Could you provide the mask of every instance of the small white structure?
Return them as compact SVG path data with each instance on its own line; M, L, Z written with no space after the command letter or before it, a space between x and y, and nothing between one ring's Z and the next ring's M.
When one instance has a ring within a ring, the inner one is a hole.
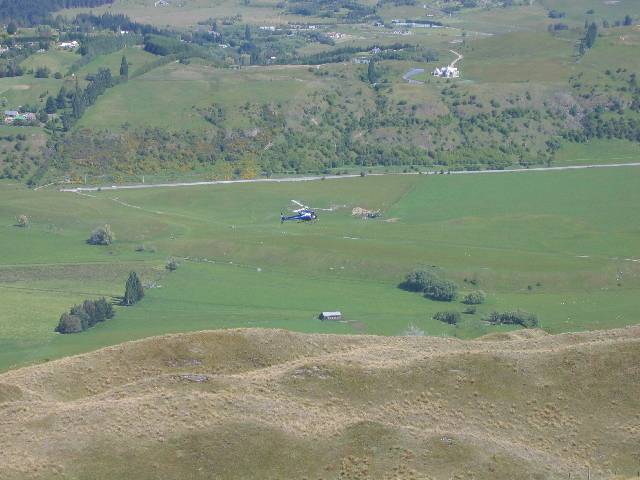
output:
M441 68L436 68L431 74L436 77L447 78L458 78L460 74L457 67L450 66L446 66Z
M342 318L342 313L339 311L329 311L325 312L321 312L318 318L321 320L341 320Z
M75 40L74 40L70 42L62 42L58 44L58 47L65 50L71 50L75 49L79 47L79 42Z

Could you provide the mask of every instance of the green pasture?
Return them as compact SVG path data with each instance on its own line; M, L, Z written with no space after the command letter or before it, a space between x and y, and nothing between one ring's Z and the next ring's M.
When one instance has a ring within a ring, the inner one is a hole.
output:
M239 70L219 69L195 63L186 66L176 63L161 67L109 90L99 98L95 107L88 110L79 123L78 127L107 128L117 128L126 122L135 126L165 127L173 129L204 128L209 124L197 110L209 107L214 103L229 107L237 107L248 103L283 103L305 95L307 91L317 87L317 80L302 66L292 66L255 68L251 67ZM248 120L240 114L228 119L230 128L240 128L249 126Z
M6 183L0 184L0 295L5 314L0 319L0 369L81 352L131 339L170 332L229 327L276 327L302 331L398 335L412 325L428 334L473 337L497 330L480 319L491 310L523 309L537 313L545 330L556 332L623 326L637 322L638 292L640 288L639 232L634 208L640 200L640 168L626 167L617 169L535 173L459 175L399 175L277 184L246 184L93 192L83 195L46 190L32 191ZM439 310L463 310L462 304L434 302L396 288L406 272L414 267L435 265L465 291L480 288L488 293L488 301L455 328L430 318ZM61 312L85 298L120 296L129 270L139 271L144 282L153 284L143 301L134 307L117 307L117 318L81 334L64 336L52 333ZM293 197L325 210L316 224L279 223L279 215ZM117 236L110 247L88 246L84 241L92 228L108 222ZM384 211L381 219L365 221L350 214L354 206ZM346 323L321 322L315 318L321 310L343 310ZM32 225L24 230L13 225L17 213L30 216ZM169 257L180 259L179 269L169 274L163 266Z
M91 12L98 14L106 12L124 14L138 22L151 24L164 27L168 26L180 28L194 27L201 21L205 21L211 18L233 17L237 15L242 15L242 22L259 25L281 25L290 23L328 23L333 19L291 15L285 15L285 11L276 7L277 2L265 1L244 3L238 0L193 0L186 2L169 2L168 6L154 6L155 0L118 0L111 5L91 8L77 8L62 10L58 12L68 17Z
M30 105L44 103L47 95L56 95L63 81L52 78L35 78L27 75L19 77L10 77L0 78L0 100L4 98L5 109L14 109L21 105L26 104Z
M143 50L142 47L128 47L121 50L105 55L99 55L90 62L83 66L77 73L81 77L89 73L95 73L101 68L107 68L111 71L113 76L118 78L123 54L129 64L129 73L130 75L138 69L142 67L146 64L157 59L158 57Z
M640 4L633 0L617 0L613 1L591 0L582 0L578 1L570 0L541 0L542 5L550 10L553 9L566 13L568 18L572 20L584 22L585 19L595 20L600 19L606 19L612 23L616 20L622 20L626 14L636 17L640 15ZM586 14L590 10L594 10L594 14Z
M574 42L552 36L545 31L536 32L514 32L482 39L475 42L463 52L465 57L460 63L461 74L463 78L481 82L509 83L514 82L541 83L554 83L566 81L575 67L575 60L572 56L574 52Z
M561 147L555 154L553 164L554 166L569 165L578 165L640 162L640 154L637 144L626 140L610 139L594 139L586 143L563 143Z
M79 54L63 50L51 49L41 53L34 53L23 61L20 65L25 69L30 69L35 70L40 67L48 67L52 75L57 72L65 75L73 63L80 58Z

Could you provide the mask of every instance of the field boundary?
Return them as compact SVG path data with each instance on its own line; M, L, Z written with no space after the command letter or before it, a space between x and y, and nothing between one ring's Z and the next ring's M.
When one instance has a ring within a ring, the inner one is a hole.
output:
M340 179L361 177L361 174L347 174L343 175L308 176L298 177L268 178L228 180L219 180L187 182L140 184L62 188L58 190L62 192L78 193L82 192L108 190L106 191L119 190L154 188L183 187L213 185L259 183L277 183ZM577 170L597 168L640 167L640 161L631 163L609 164L578 165L568 166L524 168L495 170L449 171L445 174L456 175L487 174L539 172ZM427 172L371 173L365 176L430 175L435 175L439 172L431 171Z

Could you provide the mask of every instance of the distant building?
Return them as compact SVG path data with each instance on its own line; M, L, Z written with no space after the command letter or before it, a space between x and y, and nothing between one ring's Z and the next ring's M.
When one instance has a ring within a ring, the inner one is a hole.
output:
M70 42L60 42L58 45L59 48L66 50L72 50L79 47L79 42L75 40L74 40Z
M440 68L436 68L431 74L436 77L447 78L458 78L460 74L459 75L459 70L455 67L449 66Z
M317 317L321 320L341 320L342 318L342 313L339 311L329 311L327 312L321 312L319 316Z

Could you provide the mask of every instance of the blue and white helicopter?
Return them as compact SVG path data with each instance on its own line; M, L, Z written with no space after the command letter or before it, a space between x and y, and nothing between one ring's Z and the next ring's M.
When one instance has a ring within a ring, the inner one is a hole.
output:
M292 204L293 203L300 208L292 210L293 215L289 215L287 216L281 213L281 223L288 221L309 222L317 220L318 217L314 209L307 206L296 200L291 200Z

